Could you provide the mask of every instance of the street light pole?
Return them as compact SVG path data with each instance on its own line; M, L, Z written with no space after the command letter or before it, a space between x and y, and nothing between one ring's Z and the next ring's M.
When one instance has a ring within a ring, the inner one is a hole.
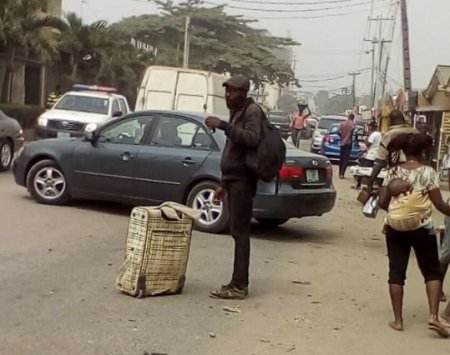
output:
M184 45L183 65L184 68L188 68L189 66L190 45L189 40L189 35L190 17L188 16L186 16L185 28Z

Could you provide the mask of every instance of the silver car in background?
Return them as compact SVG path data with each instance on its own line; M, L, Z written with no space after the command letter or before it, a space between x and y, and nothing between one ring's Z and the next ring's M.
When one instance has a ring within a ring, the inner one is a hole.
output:
M15 154L22 148L24 140L23 135L23 131L18 121L8 116L0 110L0 172L6 171L10 168Z
M323 138L326 134L326 133L333 124L340 123L346 120L347 118L346 116L334 115L325 115L320 118L317 125L312 138L310 151L314 153L320 153L322 145Z

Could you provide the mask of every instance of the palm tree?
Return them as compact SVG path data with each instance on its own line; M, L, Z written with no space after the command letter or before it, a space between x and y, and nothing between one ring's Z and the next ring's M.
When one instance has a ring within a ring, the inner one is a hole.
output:
M80 17L79 17L74 13L66 13L65 18L68 24L68 29L63 33L60 46L60 49L66 52L70 55L71 76L72 81L76 79L79 66L84 62L90 61L95 57L95 53L102 44L101 33L107 28L107 23L102 20L89 25L85 25Z
M57 17L47 15L41 12L42 6L42 0L3 0L4 4L0 7L0 53L4 53L6 57L6 63L2 86L2 91L1 102L10 102L10 98L15 59L19 55L27 57L31 48L36 47L36 43L43 42L42 48L48 50L52 50L55 38L54 36L43 36L41 30L48 28L63 31L67 26L63 20Z

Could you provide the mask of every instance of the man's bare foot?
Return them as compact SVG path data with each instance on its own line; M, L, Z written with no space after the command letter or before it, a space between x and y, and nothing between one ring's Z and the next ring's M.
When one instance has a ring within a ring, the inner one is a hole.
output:
M392 321L394 322L390 322L389 325L391 328L397 331L403 331L403 322L402 322Z
M446 329L444 325L437 320L429 320L428 323L428 328L431 330L435 331L440 337L444 338L448 338L450 335L449 331Z

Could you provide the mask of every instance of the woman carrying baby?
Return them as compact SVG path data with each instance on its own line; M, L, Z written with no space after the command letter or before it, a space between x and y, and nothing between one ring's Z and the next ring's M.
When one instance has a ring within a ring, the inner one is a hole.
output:
M385 228L386 240L389 262L389 291L395 320L388 325L392 328L401 332L404 326L402 313L403 299L403 291L411 247L414 250L420 270L425 280L430 315L428 321L428 328L435 331L442 337L449 337L449 333L439 320L439 305L442 282L442 273L438 255L438 249L432 222L432 204L444 214L450 216L450 206L443 201L439 185L438 175L432 167L422 164L423 152L427 150L433 142L427 135L412 133L410 134L401 134L392 140L388 146L388 161L389 171L380 192L379 207L388 211L385 221ZM406 161L398 162L401 150L406 157Z

